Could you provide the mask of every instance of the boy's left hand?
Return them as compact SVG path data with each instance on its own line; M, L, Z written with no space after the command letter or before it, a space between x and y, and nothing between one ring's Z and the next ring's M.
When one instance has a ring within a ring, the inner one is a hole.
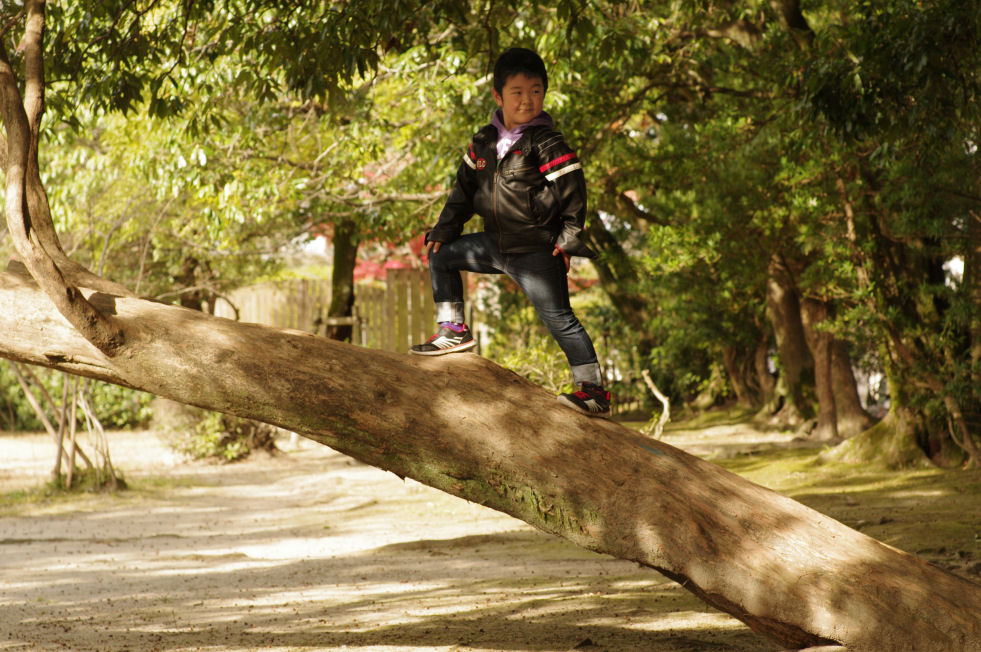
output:
M568 273L570 269L571 257L563 251L557 247L554 248L552 256L556 256L561 255L564 263L566 272Z

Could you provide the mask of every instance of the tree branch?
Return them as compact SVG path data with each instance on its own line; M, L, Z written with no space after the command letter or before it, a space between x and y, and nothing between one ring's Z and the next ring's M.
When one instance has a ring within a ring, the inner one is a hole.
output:
M703 31L704 35L713 38L726 38L738 44L748 50L754 50L756 45L761 37L762 31L758 26L744 19L739 19L724 23L715 28L708 28Z
M25 34L18 47L24 52L25 78L24 106L20 110L25 113L30 137L27 153L28 157L25 172L25 190L31 229L45 251L52 259L63 275L76 285L80 285L123 296L135 296L127 288L94 274L83 266L68 258L61 244L52 220L49 201L40 177L37 155L39 146L40 124L44 109L44 68L42 47L44 30L44 0L32 0L25 11L27 15ZM0 134L0 168L7 172L9 165L9 142ZM4 48L2 56L7 68L11 67ZM4 117L9 139L11 127ZM16 81L9 89L17 91ZM10 75L13 80L13 72L11 68Z
M605 190L604 197L613 202L613 212L619 216L625 217L632 226L642 229L652 225L669 226L669 220L657 216L645 210L628 195L627 191L620 190L617 186L615 177L611 175L602 180Z
M44 77L42 48L44 27L44 0L30 0L27 7L27 17L24 36L19 47L24 53L24 106L33 140L29 156L36 166L36 141L39 131L40 120L44 109Z
M109 359L97 351L57 315L46 298L19 276L0 273L0 356L53 367L138 388L174 400L270 423L296 432L367 463L511 515L590 550L608 554L658 570L710 604L737 617L759 633L795 649L838 642L849 649L960 650L981 639L981 587L876 540L793 501L674 448L607 421L588 419L558 405L552 394L478 356L446 356L436 359L374 351L298 332L240 323L173 306L123 297L116 301L118 313L146 325L145 333L126 354Z
M23 16L25 10L22 9L18 12L9 16L7 21L0 27L0 39L6 36L19 22Z
M33 184L29 183L29 169L32 155L36 165L37 138L32 135L32 126L21 99L15 76L5 47L0 42L0 113L6 130L7 142L7 160L5 200L6 220L16 249L33 277L61 314L88 340L107 355L114 355L124 342L122 329L115 321L95 308L73 285L69 285L55 261L49 253L34 223L28 186L33 185L43 194L39 175ZM27 80L26 88L30 88L32 109L44 108L35 105L38 101L38 82L43 86L43 67L39 72L35 67L38 63L34 48L40 49L43 30L43 0L31 0L28 9L28 26L22 44L27 58L34 61L28 66L34 78ZM39 224L51 226L50 212L46 210L46 205L38 210Z

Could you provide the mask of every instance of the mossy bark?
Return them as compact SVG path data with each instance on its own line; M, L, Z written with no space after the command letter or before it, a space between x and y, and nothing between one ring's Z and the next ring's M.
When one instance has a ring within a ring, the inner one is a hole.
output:
M927 466L931 463L917 441L916 429L914 425L914 416L898 408L889 412L887 416L878 423L862 433L850 438L821 455L823 459L855 464L875 463L894 468L904 468L916 466Z

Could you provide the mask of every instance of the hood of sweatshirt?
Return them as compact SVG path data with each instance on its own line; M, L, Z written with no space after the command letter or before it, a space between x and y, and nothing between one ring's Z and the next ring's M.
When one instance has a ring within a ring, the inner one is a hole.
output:
M498 160L502 159L519 139L524 131L528 128L542 125L550 127L554 127L554 122L550 115L544 110L537 116L528 122L521 124L510 130L505 127L502 118L502 111L499 109L495 112L490 124L496 128L498 133L498 139L496 145L497 156Z

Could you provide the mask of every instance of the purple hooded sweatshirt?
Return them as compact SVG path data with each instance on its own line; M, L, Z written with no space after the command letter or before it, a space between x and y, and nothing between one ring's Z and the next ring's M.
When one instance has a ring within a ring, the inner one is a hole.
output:
M502 119L502 112L499 108L494 114L491 124L497 128L498 132L498 139L496 145L497 156L498 160L502 159L510 150L513 145L519 140L524 130L533 126L545 125L543 126L553 127L554 123L551 117L547 112L543 111L537 116L528 122L518 125L513 130L507 130Z

